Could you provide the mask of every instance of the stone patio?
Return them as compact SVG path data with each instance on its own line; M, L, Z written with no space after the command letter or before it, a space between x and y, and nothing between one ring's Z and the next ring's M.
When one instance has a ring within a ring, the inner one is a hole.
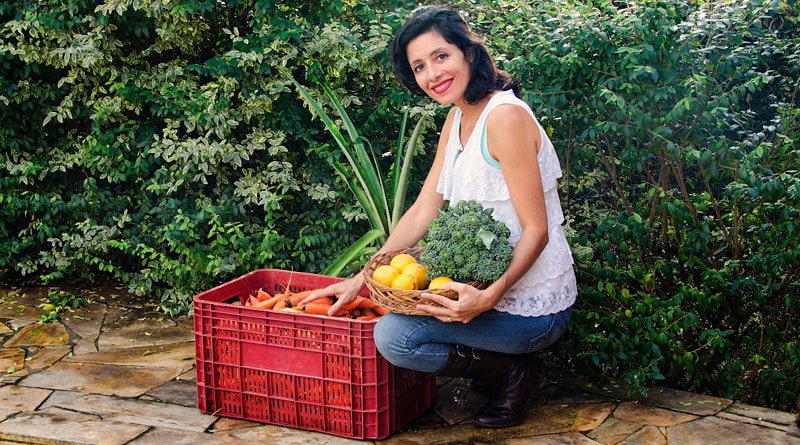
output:
M800 437L790 434L796 414L740 404L736 401L656 387L647 398L629 398L622 387L598 387L569 372L550 369L547 384L533 397L524 425L500 430L478 429L471 425L469 417L483 402L483 397L470 391L466 380L439 378L436 405L384 440L365 441L205 414L197 409L193 325L192 318L168 318L157 312L154 304L142 304L121 291L76 289L69 290L90 300L88 306L63 314L60 321L42 324L41 307L48 289L0 289L0 443L119 444L234 444L238 443L323 444L329 445L367 443L407 445L464 444L725 444L800 444Z

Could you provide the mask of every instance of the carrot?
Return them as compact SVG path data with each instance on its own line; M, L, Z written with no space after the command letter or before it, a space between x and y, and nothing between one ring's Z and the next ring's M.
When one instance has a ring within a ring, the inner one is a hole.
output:
M253 303L252 307L263 309L273 309L277 302L283 297L279 296L275 296L264 300Z
M278 299L272 309L273 310L278 311L287 308L287 299L283 298L283 296L279 296Z
M262 289L258 289L256 296L256 298L260 301L264 301L271 298L273 297L268 293Z
M383 307L376 305L376 307L371 309L374 311L379 315L377 316L381 316L385 315L390 312L389 310Z
M346 311L344 312L350 311L358 307L362 302L365 298L358 295L355 299L348 303L343 306L342 305L341 311Z
M364 314L356 318L358 320L367 321L376 319L378 317L376 313L370 309L364 309L362 313Z
M359 302L356 307L362 309L369 309L373 308L377 306L375 302L369 298L360 297L358 298Z
M256 297L252 296L250 296L245 302L245 306L252 307L254 303L255 303L258 301Z
M299 307L306 313L318 315L328 315L328 312L332 305L332 302L329 300L322 299L307 303Z
M287 305L289 307L294 307L298 306L300 302L317 289L311 289L313 290L308 290L292 293L287 294L288 298Z

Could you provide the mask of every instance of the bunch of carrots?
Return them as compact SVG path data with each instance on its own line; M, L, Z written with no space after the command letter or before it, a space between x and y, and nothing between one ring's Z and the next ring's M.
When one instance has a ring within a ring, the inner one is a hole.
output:
M245 301L244 306L261 309L302 313L327 316L330 308L336 302L335 297L326 297L301 305L300 302L317 289L294 292L279 293L272 295L262 289L259 289ZM366 321L377 319L389 311L377 305L369 298L358 296L354 300L340 309L334 316Z

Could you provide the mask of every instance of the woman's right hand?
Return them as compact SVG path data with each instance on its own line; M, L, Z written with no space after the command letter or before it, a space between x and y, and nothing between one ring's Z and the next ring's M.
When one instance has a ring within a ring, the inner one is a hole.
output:
M336 301L331 307L328 312L328 316L335 316L340 310L343 307L354 300L365 286L365 281L361 272L349 279L332 284L324 288L314 291L310 295L300 302L300 305L322 298L329 297L335 297Z

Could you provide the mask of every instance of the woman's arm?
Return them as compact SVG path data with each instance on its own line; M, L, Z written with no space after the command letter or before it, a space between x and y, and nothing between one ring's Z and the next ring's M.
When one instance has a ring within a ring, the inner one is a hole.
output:
M494 306L506 291L510 288L528 271L544 249L548 241L548 229L547 216L538 157L542 144L542 139L538 127L525 109L514 105L504 105L497 108L489 115L487 123L487 141L491 155L500 162L514 208L521 224L521 235L514 249L512 259L506 272L484 292Z

